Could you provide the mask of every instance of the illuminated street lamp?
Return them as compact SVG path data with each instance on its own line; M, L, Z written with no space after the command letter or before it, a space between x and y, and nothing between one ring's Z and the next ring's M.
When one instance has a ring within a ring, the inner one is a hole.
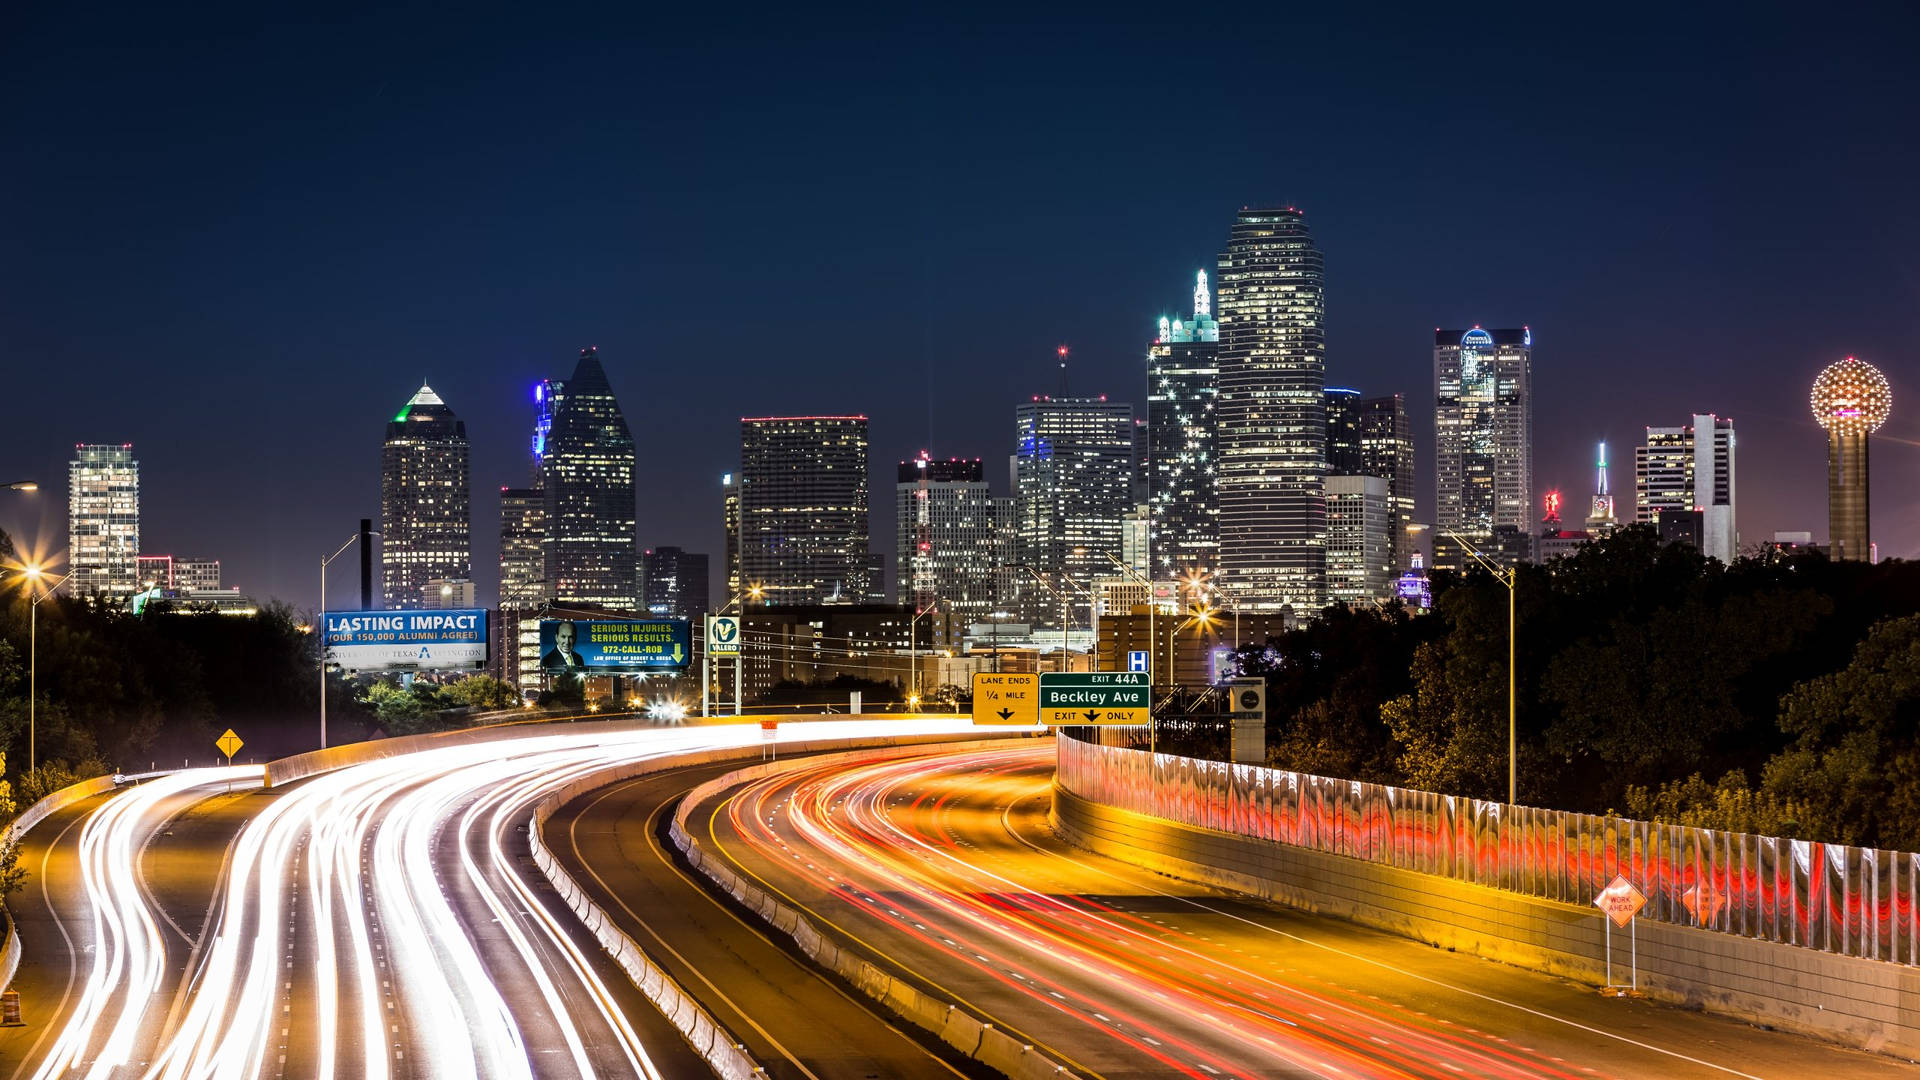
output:
M3 486L7 490L18 491L30 493L38 492L39 488L37 482L29 480L9 482Z
M918 621L925 615L937 609L940 599L936 596L927 607L916 612L909 627L910 661L910 687L908 700L909 710L917 709L920 701L920 679L917 661L917 640L916 629Z
M753 584L740 593L735 594L713 617L724 616L737 605L741 608L742 624L739 636L738 651L734 655L734 707L736 716L742 713L741 671L744 665L744 649L746 638L744 627L744 602L749 599L758 600L763 598L765 590L762 584ZM710 716L712 699L711 666L713 662L712 654L703 647L703 656L701 716Z
M37 607L73 574L72 570L47 584L44 592L32 596L38 584L46 580L45 569L41 564L36 563L23 568L23 574L28 580L30 599L30 665L29 720L29 774L33 772L37 765L36 727L37 695Z

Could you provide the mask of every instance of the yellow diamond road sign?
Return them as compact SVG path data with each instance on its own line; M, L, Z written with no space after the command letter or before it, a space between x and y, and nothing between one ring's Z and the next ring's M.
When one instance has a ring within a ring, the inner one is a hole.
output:
M1038 674L1024 674L975 672L972 679L973 700L972 709L973 723L977 725L1005 725L1034 726L1038 724Z
M216 746L223 755L231 759L244 744L242 739L232 730L228 729L216 742Z

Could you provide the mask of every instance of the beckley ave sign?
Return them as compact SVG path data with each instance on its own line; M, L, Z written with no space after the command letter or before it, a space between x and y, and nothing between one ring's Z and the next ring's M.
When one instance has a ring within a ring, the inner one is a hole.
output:
M1147 674L1140 672L1107 672L1085 673L1042 673L1039 677L1039 702L1040 722L1052 726L1079 725L1121 725L1144 726L1149 723L1151 692Z

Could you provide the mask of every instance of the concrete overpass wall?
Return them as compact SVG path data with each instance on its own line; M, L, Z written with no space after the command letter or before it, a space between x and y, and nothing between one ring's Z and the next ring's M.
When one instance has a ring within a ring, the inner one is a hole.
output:
M1606 979L1604 918L1589 899L1619 873L1657 899L1636 923L1640 989L1655 997L1901 1056L1920 1056L1920 970L1911 960L1913 907L1896 910L1903 893L1874 874L1849 879L1847 850L1787 841L1789 900L1774 895L1771 924L1816 945L1767 940L1760 918L1747 919L1745 886L1759 893L1759 859L1748 873L1745 841L1758 839L1717 834L1705 839L1653 834L1665 826L1504 806L1293 773L1097 746L1062 737L1055 793L1054 826L1071 843L1175 876L1370 925L1444 947L1598 984ZM1833 897L1802 882L1823 870L1824 888L1840 892L1839 919L1806 918L1805 907ZM1687 890L1707 890L1707 926L1687 925ZM1613 982L1626 983L1630 937L1615 930ZM1873 852L1871 866L1912 874L1913 856ZM1888 930L1876 936L1883 894ZM1691 856L1662 861L1663 849Z

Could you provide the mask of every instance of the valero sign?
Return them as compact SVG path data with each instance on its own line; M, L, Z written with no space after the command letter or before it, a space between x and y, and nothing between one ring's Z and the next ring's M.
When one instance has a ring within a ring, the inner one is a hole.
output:
M446 609L440 610L380 611L322 613L323 645L326 662L351 671L484 669L488 660L488 612L484 609Z

